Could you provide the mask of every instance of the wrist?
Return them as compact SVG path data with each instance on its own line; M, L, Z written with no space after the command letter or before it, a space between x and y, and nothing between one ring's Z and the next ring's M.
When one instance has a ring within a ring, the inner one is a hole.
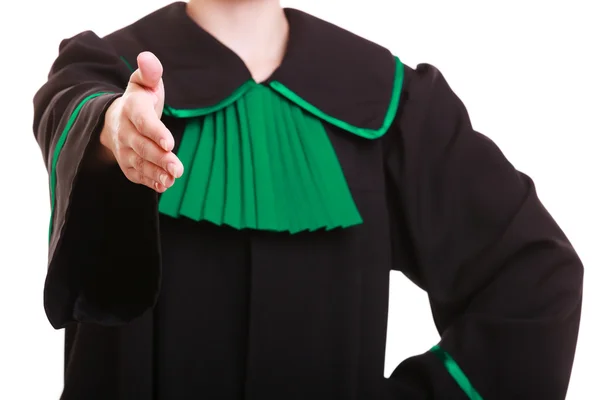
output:
M106 164L110 164L116 161L113 150L113 142L111 130L112 120L112 115L114 110L118 105L120 99L116 99L109 107L106 111L104 117L103 125L99 137L99 141L96 153L98 160Z
M106 164L116 161L112 148L110 134L105 124L100 134L99 142L96 151L96 155L98 160Z

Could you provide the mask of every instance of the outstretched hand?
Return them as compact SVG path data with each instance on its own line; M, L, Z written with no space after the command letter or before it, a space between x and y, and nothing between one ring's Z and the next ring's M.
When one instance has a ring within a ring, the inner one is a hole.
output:
M165 93L162 77L163 69L161 63L153 53L143 52L138 57L138 68L131 76L126 90L122 97L114 101L107 111L104 126L100 136L100 141L105 148L109 150L110 157L116 161L127 178L132 182L145 185L161 193L174 184L175 179L183 175L183 165L172 151L174 146L173 136L160 119L163 112Z

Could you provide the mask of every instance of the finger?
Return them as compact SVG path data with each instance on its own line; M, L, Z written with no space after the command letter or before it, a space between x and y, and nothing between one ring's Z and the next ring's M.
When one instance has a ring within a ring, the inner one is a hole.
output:
M145 159L132 150L130 150L125 152L124 156L128 167L136 170L143 176L149 178L155 182L159 183L167 188L172 186L174 182L174 177L170 175L167 171L161 168L157 165Z
M131 95L123 105L125 113L132 124L139 133L149 138L166 151L171 151L174 146L174 140L172 134L160 119L156 115L149 99L139 95Z
M143 52L138 55L138 69L131 74L127 92L136 92L140 91L146 94L151 94L152 107L156 115L160 117L163 113L165 94L163 80L162 81L163 68L160 62L156 56L149 52Z
M183 165L176 155L170 151L166 151L156 145L156 143L145 136L138 133L133 125L129 121L131 134L127 135L127 141L125 145L133 150L138 155L145 160L149 161L166 171L174 178L178 178L182 176L184 171Z
M154 54L150 52L142 52L137 56L138 68L130 77L130 82L141 86L152 91L157 91L160 87L160 82L163 72L162 64Z
M128 137L126 145L142 158L155 164L166 170L169 162L173 162L176 156L170 152L166 151L158 146L155 142L151 140L147 137L135 131L131 134Z
M160 193L163 193L167 188L149 177L145 176L135 169L133 168L126 168L125 173L129 180L135 183L143 185Z

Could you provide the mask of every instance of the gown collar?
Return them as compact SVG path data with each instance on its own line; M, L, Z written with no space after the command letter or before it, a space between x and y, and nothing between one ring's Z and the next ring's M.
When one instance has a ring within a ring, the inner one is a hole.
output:
M403 73L403 68L395 57L387 49L322 20L298 10L286 7L285 14L289 24L289 38L285 55L281 64L264 84L276 88L287 97L320 117L348 130L362 130L367 133L382 132L391 121L398 105ZM138 53L145 50L152 51L162 62L164 69L163 77L166 90L165 102L168 108L175 111L208 110L228 100L247 83L252 81L252 76L244 63L238 55L194 22L186 13L186 2L175 2L145 17L124 30L134 37L135 46L129 46L122 56L130 65L134 65Z

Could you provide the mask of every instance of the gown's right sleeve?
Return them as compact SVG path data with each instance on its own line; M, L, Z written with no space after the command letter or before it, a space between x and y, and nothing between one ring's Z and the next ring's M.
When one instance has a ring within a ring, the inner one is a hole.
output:
M49 174L51 209L48 268L44 291L44 307L52 327L61 328L72 322L85 322L109 325L126 323L139 316L154 304L157 295L160 277L160 261L158 231L157 196L151 189L128 182L118 166L91 168L90 156L99 144L99 134L103 126L105 110L124 92L129 78L129 69L107 42L89 30L61 43L58 56L51 69L47 82L39 89L34 98L34 133L41 150Z
M566 397L578 334L582 299L583 266L572 245L538 198L532 180L514 167L491 140L473 129L466 108L436 68L422 64L416 71L408 70L403 106L398 121L398 129L391 138L395 141L388 148L387 166L393 229L395 269L402 271L427 292L441 341L428 352L406 360L396 368L389 380L399 391L395 398L447 400L560 400ZM400 395L407 390L413 390L413 395Z

